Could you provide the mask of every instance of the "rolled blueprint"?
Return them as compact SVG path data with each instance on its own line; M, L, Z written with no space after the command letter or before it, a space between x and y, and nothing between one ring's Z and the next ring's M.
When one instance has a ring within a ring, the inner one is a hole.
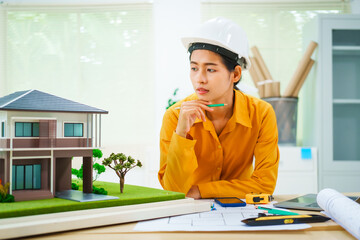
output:
M345 229L351 234L358 239L360 239L360 204L359 204L333 189L327 188L320 191L317 196L317 202L320 207L324 210L326 214Z

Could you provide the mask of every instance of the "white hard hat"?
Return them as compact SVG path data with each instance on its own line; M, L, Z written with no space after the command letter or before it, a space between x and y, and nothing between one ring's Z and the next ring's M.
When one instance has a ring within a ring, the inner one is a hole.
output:
M186 49L189 49L193 43L203 43L218 46L237 54L237 61L243 57L245 60L245 64L244 68L249 69L251 65L249 57L249 49L248 40L245 31L238 25L232 21L221 17L217 17L206 22L197 29L192 37L185 37L181 39L182 42Z

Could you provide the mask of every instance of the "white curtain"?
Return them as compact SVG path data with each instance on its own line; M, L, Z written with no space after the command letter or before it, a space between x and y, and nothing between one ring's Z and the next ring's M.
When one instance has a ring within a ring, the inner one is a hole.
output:
M150 135L154 124L152 114L154 107L152 100L154 96L153 60L152 39L152 5L144 4L126 5L88 8L76 7L6 8L4 12L5 22L5 59L3 68L5 72L2 86L3 94L29 89L36 89L51 93L55 95L108 110L111 117L103 117L103 144L113 141L116 135L117 142L136 143L150 141L145 138Z

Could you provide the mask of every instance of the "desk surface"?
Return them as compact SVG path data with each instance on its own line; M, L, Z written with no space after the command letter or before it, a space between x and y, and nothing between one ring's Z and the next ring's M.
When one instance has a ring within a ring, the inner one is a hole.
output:
M311 228L303 230L278 231L230 232L134 232L133 229L136 223L121 224L105 227L101 227L51 234L40 236L25 238L28 239L50 239L54 240L59 239L84 239L88 240L109 239L144 239L148 240L169 239L173 240L194 239L204 239L208 240L217 239L250 239L254 240L275 239L292 239L290 240L305 239L329 240L336 239L355 239L354 237L333 221L331 220L324 223L313 223ZM295 197L295 195L282 195L275 197L275 200L279 202ZM315 212L303 211L294 211L300 213L313 213Z

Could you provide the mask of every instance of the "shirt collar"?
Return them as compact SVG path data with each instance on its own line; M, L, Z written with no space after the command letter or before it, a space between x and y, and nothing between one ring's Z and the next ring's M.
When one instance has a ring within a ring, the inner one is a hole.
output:
M250 115L248 109L248 103L245 96L244 95L241 91L234 90L235 94L234 109L235 117L235 121L240 124L246 127L251 128L252 128L251 120L250 119Z
M235 122L240 124L246 127L251 128L252 128L252 126L249 114L247 103L246 99L243 93L239 91L235 90L234 91L235 97L234 106L234 110L233 117L235 117ZM195 121L195 123L203 122L201 119L197 118ZM210 121L206 116L206 122L203 123L205 124L203 125L207 125L208 121ZM194 98L197 99L197 97Z

